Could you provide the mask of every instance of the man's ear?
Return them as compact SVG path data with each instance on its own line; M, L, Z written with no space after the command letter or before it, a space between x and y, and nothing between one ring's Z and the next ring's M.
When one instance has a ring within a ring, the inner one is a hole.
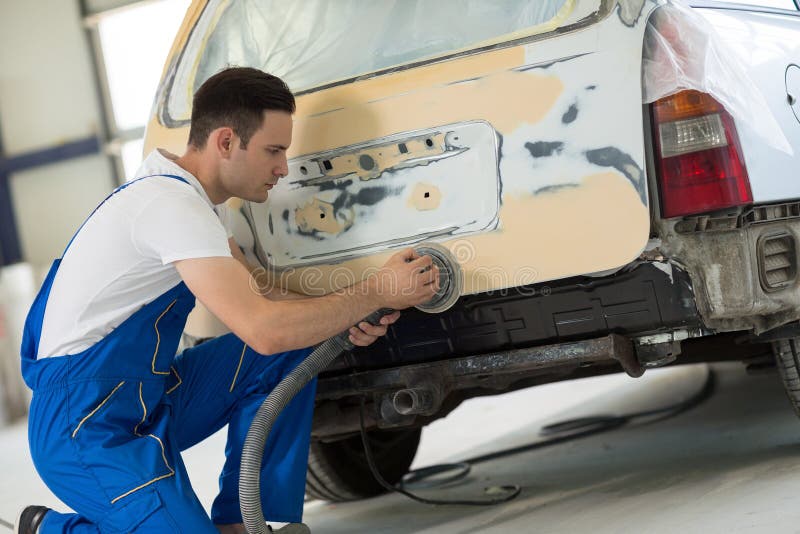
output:
M215 130L211 133L210 137L213 142L216 149L221 156L222 157L227 159L231 154L237 138L231 127L222 127Z

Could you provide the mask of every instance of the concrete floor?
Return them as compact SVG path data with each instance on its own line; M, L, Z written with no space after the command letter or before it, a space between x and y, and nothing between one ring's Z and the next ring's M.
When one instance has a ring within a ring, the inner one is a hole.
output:
M396 495L343 505L312 503L307 506L306 520L319 534L357 531L390 533L411 532L429 533L504 532L566 533L591 532L630 533L721 532L800 532L800 498L796 489L800 474L800 426L782 393L777 375L746 376L739 364L714 366L717 388L715 395L700 407L679 416L649 425L638 425L478 465L465 483L446 490L426 491L424 495L444 498L480 496L485 486L517 484L523 487L522 495L510 503L488 508L426 507ZM640 382L612 376L588 382L608 387L560 414L529 418L529 422L465 453L453 454L450 460L534 441L542 423L591 414L621 414L663 406L692 394L705 378L704 365L652 373ZM522 394L513 399L497 399L497 409L536 414L536 401L558 405L568 393L561 384L552 389L552 399L531 399ZM482 428L483 421L476 412L470 428ZM572 382L572 389L580 391L584 382Z
M476 465L467 479L447 489L420 490L419 494L435 498L481 498L487 486L519 484L523 493L510 503L491 507L425 506L395 494L345 505L307 502L305 520L316 534L363 532L402 533L532 532L541 533L630 533L800 532L800 426L788 404L775 373L747 377L738 363L713 366L717 384L714 396L696 408L671 419L629 427ZM617 375L551 385L504 395L469 401L449 416L427 428L414 467L456 460L535 441L542 424L590 414L624 414L667 405L691 396L703 384L709 370L705 365L652 371L636 380ZM66 509L38 480L27 453L25 422L0 430L0 468L4 474L0 492L0 518L11 520L20 506L34 502ZM222 465L223 432L184 453L193 484L203 503L208 507L215 494L217 469Z

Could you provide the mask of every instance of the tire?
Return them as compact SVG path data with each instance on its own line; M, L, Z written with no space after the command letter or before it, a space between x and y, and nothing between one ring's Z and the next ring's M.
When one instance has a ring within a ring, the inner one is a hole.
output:
M386 492L373 476L367 462L360 434L340 441L328 442L312 441L310 448L306 484L306 492L310 497L333 502L351 501L376 496ZM420 441L421 429L395 431L377 430L368 432L368 437L378 471L385 480L391 484L396 484L407 472L415 456Z
M791 403L796 415L800 418L800 338L792 338L790 339L783 339L773 342L773 351L778 369L784 385L784 388Z

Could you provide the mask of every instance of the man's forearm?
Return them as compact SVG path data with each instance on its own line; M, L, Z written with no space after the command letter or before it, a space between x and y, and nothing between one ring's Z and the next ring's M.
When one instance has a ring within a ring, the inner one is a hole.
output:
M239 261L247 270L251 276L251 280L260 294L269 299L274 301L304 299L311 297L280 287L274 285L271 277L269 277L267 270L262 267L258 267L251 265L232 237L229 241L233 257Z
M270 300L276 301L309 299L314 298L303 294L292 291L288 289L277 287L271 287L261 293Z
M372 273L366 280L322 297L273 301L262 297L254 286L251 275L242 263L233 258L217 257L199 258L176 261L175 266L184 281L197 298L238 336L259 353L270 354L311 346L344 331L382 307L400 310L431 300L438 290L439 271L430 256L418 256L413 249L409 248L394 254L378 272Z
M312 346L344 331L381 307L380 300L367 280L339 291L320 297L289 300L268 304L264 307L266 320L263 333L264 344L274 353Z
M265 268L252 266L231 238L231 251L234 258L245 267L250 275L250 288L273 303L266 311L269 320L257 336L263 340L260 344L262 351L267 350L269 354L308 347L338 334L361 320L379 307L376 296L371 294L371 288L366 281L327 295L313 298L284 288L274 283L274 279Z

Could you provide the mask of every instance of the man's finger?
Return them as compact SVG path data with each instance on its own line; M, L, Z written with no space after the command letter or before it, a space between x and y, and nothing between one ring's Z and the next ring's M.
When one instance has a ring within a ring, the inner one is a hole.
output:
M389 325L395 323L399 318L401 314L400 311L396 311L388 315L383 316L381 319L380 323L384 325Z
M406 248L399 253L404 260L408 262L418 259L420 257L418 253L412 248Z
M349 337L351 341L356 345L361 346L365 346L373 342L376 338L375 336L371 336L365 333L356 327L351 327L349 333Z
M426 285L438 280L439 276L439 270L437 266L433 265L430 270L427 271L420 276L421 282Z
M352 335L350 335L349 338L350 342L355 346L365 347L369 345L373 342L375 338L369 338L369 340L362 339Z
M367 322L362 322L357 326L361 331L369 335L378 337L378 336L384 336L387 330L387 326L383 325L373 325Z
M358 328L355 327L351 327L349 338L352 343L357 346L367 346L375 342L379 336L375 336L365 333Z
M429 255L424 255L418 257L411 262L413 267L421 270L426 269L432 265L433 265L433 258Z
M440 279L437 275L432 281L425 284L424 285L428 288L435 292L438 292L440 287Z

